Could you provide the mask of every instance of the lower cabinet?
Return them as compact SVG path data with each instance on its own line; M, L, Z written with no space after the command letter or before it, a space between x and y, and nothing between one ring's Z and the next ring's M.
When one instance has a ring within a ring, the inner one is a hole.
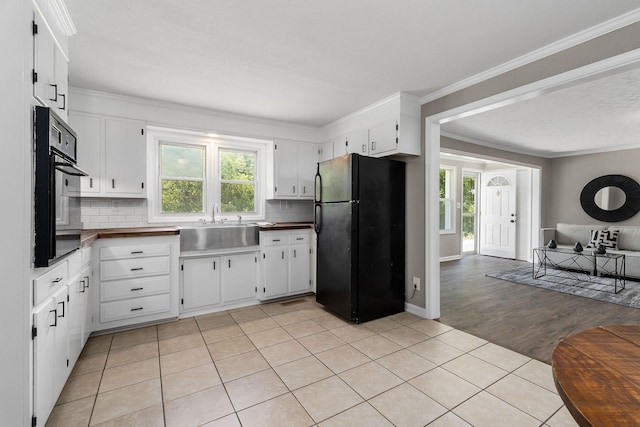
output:
M178 271L179 235L99 239L92 248L97 252L94 263L97 268L99 281L95 309L94 330L102 330L122 327L146 322L177 318L178 314Z
M261 247L261 284L259 288L258 297L262 300L283 297L311 291L311 229L297 230L261 231L260 239Z
M254 300L256 296L257 282L257 271L258 251L252 251L244 253L228 254L188 257L181 258L181 313L205 312L224 306Z

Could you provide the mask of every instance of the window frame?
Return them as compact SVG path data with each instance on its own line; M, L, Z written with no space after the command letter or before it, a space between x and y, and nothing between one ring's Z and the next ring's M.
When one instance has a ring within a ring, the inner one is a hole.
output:
M265 215L267 175L268 168L267 161L268 146L272 141L249 138L226 136L207 136L201 132L193 132L154 127L148 127L147 138L147 181L148 185L147 200L148 222L153 223L192 224L212 221L214 206L218 207L215 213L215 222L237 220L239 214L243 220L253 221L264 220ZM205 187L203 192L204 206L203 212L193 213L162 213L161 184L161 144L196 146L202 146L205 150L204 171L205 175L204 182ZM219 149L255 152L255 212L221 213L220 191Z
M453 234L457 233L457 225L456 216L457 209L456 200L457 186L456 175L457 167L440 163L439 170L439 174L441 170L449 171L449 178L445 178L445 197L448 189L449 197L439 198L439 205L444 202L449 204L450 210L448 217L450 228L439 228L440 235Z

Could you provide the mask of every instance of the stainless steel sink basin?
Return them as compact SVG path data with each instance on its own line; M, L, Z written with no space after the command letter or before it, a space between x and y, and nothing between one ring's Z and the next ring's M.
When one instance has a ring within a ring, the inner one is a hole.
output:
M240 225L228 224L210 224L206 225L201 225L182 227L180 231L180 248L181 252L190 251L206 251L231 248L235 248L259 245L259 226L254 224L244 224Z

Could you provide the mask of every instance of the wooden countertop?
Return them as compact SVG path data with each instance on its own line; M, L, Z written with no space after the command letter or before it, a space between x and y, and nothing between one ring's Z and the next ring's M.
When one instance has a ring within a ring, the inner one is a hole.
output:
M89 245L97 239L106 238L139 237L170 235L178 235L180 231L179 227L171 226L159 226L155 227L118 228L103 229L83 230L81 236L81 247L85 247Z
M274 231L279 230L298 229L302 229L313 228L313 223L309 222L283 222L279 223L273 223L270 225L260 225L260 231Z
M552 369L556 387L567 408L580 426L635 426L640 424L640 325L611 325L585 330L570 336L560 342L552 353Z

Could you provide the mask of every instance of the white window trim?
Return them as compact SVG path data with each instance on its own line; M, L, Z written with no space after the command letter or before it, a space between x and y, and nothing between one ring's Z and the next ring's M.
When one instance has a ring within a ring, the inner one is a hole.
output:
M450 187L451 194L450 198L439 199L439 204L441 200L451 200L451 207L452 211L450 215L451 229L439 230L441 235L456 234L457 232L457 205L456 201L457 187L457 168L458 167L444 164L440 164L439 169L445 169L451 171L450 179L451 183L451 189Z
M271 141L245 138L237 138L230 136L206 137L204 133L175 130L169 130L162 128L149 127L147 134L147 199L148 223L181 224L186 225L212 221L214 205L220 206L220 184L218 178L218 148L235 149L256 152L256 174L257 180L255 213L241 213L243 221L257 221L264 220L266 207L267 161L268 147ZM159 148L161 142L191 145L205 145L205 169L204 212L189 214L160 214L161 199L159 182L160 174L160 165ZM237 220L237 214L224 214L218 209L215 214L215 222Z

